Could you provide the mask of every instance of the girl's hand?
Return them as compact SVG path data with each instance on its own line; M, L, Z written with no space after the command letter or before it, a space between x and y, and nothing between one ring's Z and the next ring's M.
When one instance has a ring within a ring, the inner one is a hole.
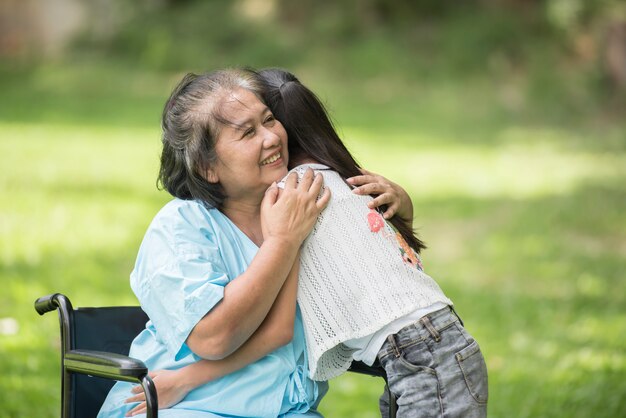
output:
M273 237L289 241L299 246L310 232L320 213L326 206L330 198L330 191L327 187L320 197L320 193L323 186L323 178L321 174L314 175L312 170L308 169L299 181L297 173L291 173L286 179L284 188L280 193L277 185L272 185L266 193L261 205L261 223L264 240Z
M157 370L147 374L152 378L156 388L158 397L158 409L164 409L172 406L180 402L188 393L192 388L182 383L180 377L180 370ZM128 417L147 412L147 406L145 400L145 395L141 385L137 385L130 391L135 395L126 399L125 403L141 402L125 415Z
M380 175L361 169L362 175L349 178L345 181L356 187L353 192L360 195L372 195L376 196L373 201L368 203L369 209L374 209L383 205L387 205L386 211L382 214L385 219L389 219L396 215L412 224L413 217L413 206L410 198L405 190L397 184Z

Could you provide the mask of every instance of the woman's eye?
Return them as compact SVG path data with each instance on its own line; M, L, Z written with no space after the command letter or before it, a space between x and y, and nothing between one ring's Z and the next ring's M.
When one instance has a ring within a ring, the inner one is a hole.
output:
M252 135L254 133L254 129L250 128L246 130L243 135L244 137L248 137Z
M270 115L266 117L265 122L266 123L270 123L275 121L275 117L272 115Z

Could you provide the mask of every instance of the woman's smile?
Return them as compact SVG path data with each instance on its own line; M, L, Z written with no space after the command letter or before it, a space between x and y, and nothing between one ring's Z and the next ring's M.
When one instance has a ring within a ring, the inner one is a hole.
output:
M261 164L262 166L271 164L281 159L281 153L279 150L279 152L261 161Z

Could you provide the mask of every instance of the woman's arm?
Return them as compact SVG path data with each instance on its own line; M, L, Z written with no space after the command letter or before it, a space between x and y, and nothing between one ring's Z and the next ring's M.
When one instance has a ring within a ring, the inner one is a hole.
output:
M224 359L215 361L203 360L177 370L166 370L154 371L149 374L156 386L158 395L159 409L168 408L178 403L193 389L203 384L234 372L256 361L280 347L289 343L293 337L296 306L297 282L299 267L299 254L287 278L266 318L250 339L231 355ZM135 395L127 399L125 403L141 402L128 412L127 416L132 416L146 412L145 396L141 386L136 386L131 390Z
M223 299L195 325L186 342L193 352L201 357L211 360L223 359L236 351L259 327L269 312L295 261L299 247L312 228L319 214L329 201L330 193L327 188L322 198L316 199L323 185L322 175L314 176L311 169L298 183L296 174L289 175L284 189L278 196L278 188L274 185L268 190L261 205L261 223L264 241L247 270L240 276L225 287Z
M386 220L396 215L406 221L409 227L412 227L413 219L413 204L408 194L402 187L380 175L361 168L362 175L353 177L347 179L348 183L356 187L352 192L363 195L378 195L368 206L372 209L379 207L386 204L387 208L383 215Z

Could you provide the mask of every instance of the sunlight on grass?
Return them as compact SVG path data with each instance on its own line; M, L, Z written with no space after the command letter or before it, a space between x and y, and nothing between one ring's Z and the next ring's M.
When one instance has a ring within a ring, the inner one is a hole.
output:
M626 372L626 356L623 352L619 352L612 350L595 349L588 347L584 347L568 353L559 359L555 367L556 375L573 373L579 375L584 375L590 372L598 372L604 370L610 370L621 373Z
M2 124L0 134L4 139L0 144L0 152L7 157L7 166L0 179L1 193L6 196L0 204L0 233L0 258L6 266L20 260L32 266L41 261L43 252L52 250L72 253L90 248L115 248L129 239L135 229L128 229L127 219L136 219L144 226L149 220L143 218L150 199L165 199L154 188L160 143L157 130L143 129L100 129L48 125L20 125Z
M600 181L623 177L626 172L626 154L593 153L568 149L567 139L552 131L545 134L544 140L537 140L538 131L518 129L502 132L501 146L483 145L445 145L440 148L438 138L419 137L412 141L410 137L373 138L363 131L356 129L346 129L349 146L362 164L369 169L382 172L411 190L418 197L467 196L484 199L501 197L521 199L552 195L564 195L571 192L582 183L590 181ZM416 143L415 147L406 147L412 143Z

